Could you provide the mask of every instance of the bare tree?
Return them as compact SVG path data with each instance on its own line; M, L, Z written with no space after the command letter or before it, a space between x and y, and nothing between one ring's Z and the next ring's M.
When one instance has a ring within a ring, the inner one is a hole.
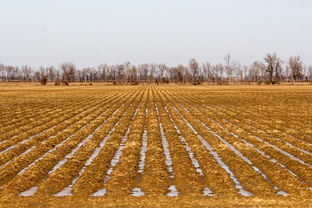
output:
M234 81L261 83L268 83L273 84L278 82L292 79L297 82L300 81L308 81L312 82L312 66L308 67L304 66L299 56L291 57L288 61L284 72L282 66L283 62L274 54L267 54L263 63L258 61L254 62L248 66L232 61L231 56L227 54L224 58L224 63L215 65L206 62L199 64L194 58L190 59L188 67L182 65L178 65L174 67L168 67L164 64L144 64L136 66L132 66L129 61L123 64L113 65L101 64L96 69L88 67L81 69L76 69L75 65L69 62L62 63L58 70L53 67L42 67L36 70L32 70L30 66L24 65L20 68L15 66L7 66L0 63L0 81L40 81L41 78L47 76L47 81L56 81L56 84L69 84L66 82L81 81L90 82L107 81L111 81L116 84L117 82L124 83L130 83L135 84L145 82L168 83L172 82L177 83L184 83L189 82L195 85L205 82L212 83L217 82L217 84L230 83Z
M37 71L34 73L34 77L33 77L35 81L36 81L40 82L40 78L41 76L39 71Z
M215 78L213 71L213 67L211 63L207 62L202 64L203 74L204 78L206 82L214 82Z
M48 77L47 72L48 72L47 68L41 66L38 73L36 74L36 78L40 83L42 85L46 85L48 81Z
M233 74L235 68L235 64L231 59L231 55L229 54L227 54L224 58L225 63L224 68L227 75L227 79L228 85L231 81L231 78Z
M159 64L158 67L159 73L158 77L161 82L164 83L168 82L168 78L166 73L168 69L168 67L164 64Z
M238 80L238 81L243 82L244 80L244 69L242 65L240 64L239 63L236 67L236 76Z
M137 67L137 68L139 76L139 80L142 81L147 82L148 80L148 72L149 72L148 68L148 64L142 64Z
M109 66L106 64L102 64L98 66L98 70L100 75L101 82L102 81L106 82L107 80L107 75L109 70Z
M153 82L156 74L157 66L156 64L149 64L148 67L149 65L148 70L149 68L149 74L148 78L149 82Z
M69 62L64 62L66 63L62 63L60 67L62 69L63 73L63 81L67 82L71 82L75 81L75 75L76 69L75 65Z
M300 58L300 56L295 56L297 57L290 57L289 61L288 62L289 68L290 66L292 76L295 82L296 82L301 79L303 78L303 64Z
M256 61L250 66L249 71L249 79L250 77L251 81L256 82L259 84L261 83L262 70L263 71L265 70L265 66L262 62Z
M131 63L129 62L125 62L124 65L124 73L125 75L124 79L125 77L124 81L128 83L130 82L130 75Z
M222 64L219 64L215 65L213 69L214 69L216 75L217 83L218 84L222 84L223 82L223 74L224 68Z
M9 81L9 82L14 80L14 73L15 75L14 71L15 69L14 68L16 67L11 66L7 66L5 67L6 75L6 80Z
M5 65L1 64L0 65L0 77L2 82L4 82L5 76Z
M264 60L266 63L266 67L265 69L268 74L268 81L269 83L274 84L278 82L280 78L280 76L282 69L282 61L277 57L275 53L274 54L270 54L268 53Z
M122 64L120 64L116 66L117 73L116 75L117 77L115 78L119 81L117 82L123 82L125 79L125 66Z
M186 70L187 70L185 66L181 65L177 65L179 66L174 67L171 69L173 77L172 77L175 83L185 83L185 78Z
M21 67L22 79L24 81L30 81L31 79L30 75L31 77L32 68L30 66L24 65Z
M85 82L94 82L98 79L99 79L101 78L97 77L97 72L94 68L88 67L87 68L83 68L81 72L81 80Z
M135 84L139 83L137 81L137 70L135 66L132 66L129 71L129 80L131 84Z
M307 71L307 75L310 83L311 82L312 84L312 66L309 66Z
M54 66L49 66L51 67L47 67L46 70L48 80L53 81L56 79L56 70Z
M192 84L195 85L200 84L198 79L199 73L199 65L195 58L191 58L193 59L190 59L189 63L189 67L191 71L192 77Z
M288 64L285 68L284 75L285 73L285 81L288 82L289 82L291 74L291 69L289 65Z

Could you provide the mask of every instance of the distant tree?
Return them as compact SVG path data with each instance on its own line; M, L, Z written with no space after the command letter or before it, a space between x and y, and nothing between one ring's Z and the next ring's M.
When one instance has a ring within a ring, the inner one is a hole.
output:
M312 66L309 66L308 69L307 74L309 82L311 82L312 84Z
M132 66L129 71L129 80L131 84L137 84L137 70L135 66Z
M31 80L31 76L32 68L30 66L24 65L21 67L22 79L24 81L29 81Z
M225 63L224 68L225 71L227 75L227 82L230 83L231 81L232 76L235 69L235 64L231 59L231 55L229 54L227 54L224 58Z
M291 74L291 69L289 65L288 64L285 68L284 75L285 73L285 77L284 78L286 82L289 82Z
M160 81L160 82L165 83L167 82L167 77L168 79L167 75L168 67L164 64L159 64L158 66L158 70L159 72L158 77Z
M75 65L69 62L64 62L66 63L62 63L60 67L63 73L62 77L63 81L68 82L74 82L75 80L75 75L76 69Z
M84 82L105 82L107 81L115 83L127 83L136 84L144 82L151 83L184 83L188 82L196 85L202 82L215 83L219 84L228 83L235 81L245 82L264 83L274 84L280 81L287 81L292 80L297 81L308 81L312 82L312 66L306 67L299 56L289 58L283 72L282 66L283 62L274 54L267 53L263 63L259 61L254 62L249 66L234 62L229 54L225 56L223 64L218 64L214 65L206 62L200 64L193 58L189 60L188 66L180 65L169 67L164 64L143 64L134 66L127 62L123 64L110 65L104 64L99 65L96 69L91 67L87 67L82 69L77 69L74 64L67 62L62 63L57 70L54 66L46 67L40 67L39 69L33 70L30 66L24 65L20 67L0 64L0 80L9 82L14 81L39 81L46 76L47 81L55 81L55 85L66 85L70 82L77 81Z
M214 66L213 69L216 76L217 84L222 84L223 82L223 74L224 68L222 64L218 64Z
M84 68L82 70L82 80L85 82L90 82L94 81L93 70L92 68L88 67Z
M149 67L149 73L148 78L149 82L154 82L157 68L157 65L155 64L149 64L148 67L149 65L148 69Z
M12 66L7 66L5 67L6 75L6 80L9 82L14 80L14 73L15 75L14 71L15 69L14 68L16 67Z
M200 84L198 79L199 73L199 65L195 58L191 58L193 59L190 59L189 63L189 67L191 71L192 77L192 84L195 85Z
M54 66L51 66L46 68L46 73L48 80L53 81L57 80L56 79L56 70Z
M214 82L215 78L213 73L213 69L211 68L213 68L212 64L211 64L208 62L202 64L203 75L206 82Z
M116 67L116 72L117 70L116 74L116 78L119 82L123 82L125 79L125 66L122 64L118 64Z
M49 76L45 75L40 77L40 81L41 85L46 85L48 81L48 77Z
M249 71L249 77L251 81L256 82L259 84L261 81L262 72L265 70L265 66L262 62L256 61L250 66Z
M0 78L2 82L4 82L5 76L5 65L4 65L0 63Z
M179 66L174 67L171 69L173 77L172 77L175 83L184 83L185 81L185 74L187 69L186 68L186 67L182 65L177 65Z
M130 73L131 63L129 62L125 62L124 65L124 72L125 74L124 81L128 83L130 82Z
M296 82L303 78L303 63L300 58L300 56L295 56L297 57L290 57L289 61L288 62L289 67L290 67L293 80Z
M282 63L281 59L278 58L274 52L274 54L270 54L268 53L264 60L266 64L266 65L265 69L268 74L268 83L274 84L278 82L280 78L280 75L282 71Z
M143 65L139 65L138 69L139 71L139 75L140 81L142 81L147 82L148 78L148 71L149 73L148 68L148 64L141 64Z
M36 72L36 80L40 82L41 85L46 85L48 81L48 72L47 68L41 66L39 69L39 72Z
M238 81L242 82L245 81L244 76L244 68L241 64L237 64L236 67L236 76L238 80Z
M40 78L41 76L39 71L37 71L34 73L34 77L33 77L35 81L36 81L40 82Z
M109 66L106 64L102 64L98 66L98 70L100 75L101 82L102 81L106 82L107 80L107 75L109 70Z

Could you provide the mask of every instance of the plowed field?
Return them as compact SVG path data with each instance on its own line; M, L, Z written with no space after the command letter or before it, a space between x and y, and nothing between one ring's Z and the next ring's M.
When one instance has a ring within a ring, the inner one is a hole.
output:
M24 87L0 87L0 206L15 207L116 207L197 207L222 206L281 206L308 207L312 205L312 86L165 86L148 85L138 86L97 86L41 87L28 85Z

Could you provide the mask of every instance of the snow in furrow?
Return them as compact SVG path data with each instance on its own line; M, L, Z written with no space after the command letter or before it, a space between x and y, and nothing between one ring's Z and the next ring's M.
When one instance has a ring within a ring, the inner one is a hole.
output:
M49 128L36 134L31 136L26 139L15 144L11 146L10 146L4 150L0 152L0 154L2 154L16 147L21 144L23 144L37 136L39 136L45 132L56 127L56 125L54 126ZM8 141L10 140L5 140Z
M264 152L258 148L254 145L250 143L244 139L240 137L236 134L230 131L225 127L223 127L224 129L236 138L238 139L247 145L252 148L261 155L266 158L270 161L278 165L282 168L284 169L299 180L301 183L307 186L309 186L307 182L306 182L302 179L296 174L289 169L284 165L281 163L276 159L268 155ZM226 122L230 122L228 120L222 119ZM312 187L310 187L309 188L312 192ZM215 123L218 125L218 122Z
M54 152L57 148L61 146L70 139L74 136L75 136L77 132L75 132L69 136L64 140L60 143L56 145L53 149L51 149L36 160L27 167L20 171L19 174L23 173L24 172L41 160L50 153ZM24 192L21 193L22 194L24 193L24 197L25 195L25 193L33 193L34 195L37 190L37 186L35 186ZM90 123L88 123L86 124L77 131L79 131L84 129L90 125ZM112 115L116 113L119 109L117 109ZM106 112L105 110L104 112L99 115L99 116ZM108 119L104 120L107 121L107 120ZM49 173L50 174L51 170ZM28 195L31 196L33 195ZM30 192L27 192L28 191ZM34 190L34 193L33 192Z
M18 156L22 156L26 154L27 154L35 148L37 146L32 146L32 147L28 149L20 155ZM11 160L9 160L9 161L2 165L0 167L1 168L5 166L11 162L13 161Z
M140 197L145 195L145 194L142 190L141 188L135 188L132 190L132 194L131 195L136 197Z
M52 170L48 173L49 175L54 172L66 163L68 159L70 159L82 146L92 138L94 133L98 131L106 122L109 119L105 119L95 130L82 141L68 154L67 154L63 160L59 161L59 163L54 166ZM118 108L118 109L114 111L112 115L110 117L112 116L119 111L120 108Z
M277 139L279 141L280 141L291 147L296 149L301 152L312 156L312 153L308 151L304 150L303 149L296 146L290 143L279 138L274 138Z
M145 163L147 150L148 150L148 133L145 124L144 130L142 136L142 144L140 152L140 157L138 173L139 174L142 176L144 172ZM133 188L132 196L138 197L143 196L145 195L144 191L140 188ZM148 108L146 108L145 111L145 121L147 120L148 116Z
M19 174L23 173L24 172L34 165L38 162L42 160L45 156L54 151L59 147L61 146L67 141L75 135L77 133L73 133L64 140L59 144L58 144L52 149L51 149L47 152L37 159L32 163L28 166L20 171ZM89 127L89 123L86 124L77 131L79 131L85 129L88 125ZM56 136L54 135L53 135L48 138L49 139L53 138ZM98 117L106 112L106 109L105 111L101 113L101 114L96 117ZM82 112L88 111L86 110Z
M266 181L271 185L272 185L275 190L277 191L277 195L288 195L286 192L281 190L280 188L273 184L269 177L265 174L257 167L245 156L238 150L232 145L219 135L215 132L209 127L204 123L197 119L201 124L203 126L211 133L216 137L224 144L229 147L232 151L246 163L252 167L252 169L259 173L265 181ZM181 106L185 109L187 109L183 107L184 106Z
M165 107L165 111L167 112L167 116L168 115L170 120L174 126L175 129L179 136L180 140L184 145L187 152L192 163L194 167L201 177L205 177L204 176L202 169L201 169L198 161L195 157L194 155L195 155L191 148L189 144L186 140L181 134L181 132L179 128L176 125L171 115L166 106ZM203 195L206 196L214 196L213 192L207 187L205 187L203 191Z
M271 144L256 136L255 137L257 140L262 142L270 146L279 152L283 154L291 159L300 163L301 164L310 168L312 168L312 165L309 164L300 159L293 155L287 152L272 144ZM252 134L248 132L249 135L253 136Z
M94 151L92 154L85 163L84 167L80 170L78 176L73 180L71 184L66 187L61 191L58 193L54 195L57 196L71 196L72 194L72 189L73 187L81 176L82 176L88 166L90 166L95 158L99 155L100 151L102 150L106 143L109 139L111 135L115 130L116 126L118 126L122 117L124 116L127 111L124 111L119 120L115 123L113 127L103 139L100 144Z
M1 145L5 143L9 140L8 138L8 140L4 140L0 142L0 146ZM16 137L18 136L14 136L10 138L11 139L15 138Z
M148 146L148 133L145 125L144 131L142 137L142 144L140 152L140 157L139 168L138 173L143 174L145 165L146 154ZM145 118L146 120L148 116L148 108L146 108L145 113L146 111Z
M0 154L4 153L16 147L20 144L23 144L35 137L38 136L39 136L49 130L56 128L57 125L53 125L55 126L49 127L49 128L42 131L36 134L31 136L26 139L21 141L16 144L11 146L0 152ZM9 139L1 142L0 143L1 144L5 143L14 138L18 136L14 136ZM78 115L87 111L88 110L85 110L77 114ZM61 121L62 122L67 120L69 119L63 119L65 120ZM54 137L52 136L48 137L50 138Z
M308 151L302 149L292 144L277 137L273 138L276 139L276 140L286 144L287 145L295 149L296 149L301 152L305 154L312 155L312 153ZM261 132L265 134L267 133L265 132L264 131L253 126L250 126L249 124L249 126L257 131Z
M16 147L18 145L16 144L11 146L10 146L4 150L0 152L0 154L2 154Z
M311 146L312 145L310 142L300 139L294 137L294 136L284 133L286 132L282 132L279 130L275 129L273 130L277 130L280 134L281 133L285 136L289 137L300 142L303 142L309 146ZM263 121L266 121L262 118L259 118ZM268 127L270 126L266 125L264 125ZM312 153L310 152L309 152L310 154ZM250 120L249 118L248 120Z
M148 142L148 134L147 129L144 129L144 131L142 137L143 138L142 145L140 153L140 157L139 168L138 173L143 174L145 165L146 154L147 150Z
M281 133L285 136L289 137L300 142L303 142L309 146L312 146L312 143L309 142L301 139L295 138L294 136L284 133L286 132L281 132L280 130L274 129L275 130L276 130ZM202 104L202 105L211 109L216 110L211 107L205 104ZM250 126L249 124L249 126L253 128L253 126ZM263 119L261 118L261 120L265 120ZM260 131L262 131L261 129Z
M295 177L303 184L307 186L310 186L307 183L296 174L290 170L284 165L280 163L277 159L271 157L264 152L259 149L252 144L243 139L239 138L236 134L233 133L233 136L237 137L239 139L247 145L252 148L264 157L265 157L271 161L272 162L276 164L277 164L288 172ZM312 192L312 187L310 187L309 188Z
M308 186L307 182L306 182L303 180L293 172L286 167L286 166L282 164L277 160L273 158L272 158L264 152L259 149L252 144L241 138L237 135L226 128L216 121L210 118L209 118L210 120L220 127L224 129L229 133L236 138L237 138L247 145L251 147L257 151L260 154L268 159L272 162L277 164L288 172L292 175L296 177L301 183L307 186ZM283 191L277 189L279 188L275 186L274 189L278 191L277 194L280 195L287 195L287 193ZM199 112L199 110L193 107L191 107L195 110ZM223 119L224 121L228 122L230 121L226 121L228 120ZM312 190L312 187L309 187L310 190Z
M37 192L38 188L39 187L35 186L21 193L20 196L28 197L29 196L35 196L33 195Z
M166 158L165 163L167 167L169 173L169 177L173 180L174 178L174 174L172 164L172 159L170 154L169 145L169 144L166 137L164 132L162 123L160 119L159 111L156 103L155 102L155 107L158 119L162 141L162 144L164 152L165 158ZM168 191L167 196L178 196L179 193L174 185L171 185L169 188L169 193Z
M54 152L57 148L61 146L70 139L74 136L75 136L76 133L73 133L60 143L55 146L51 149L38 158L33 162L19 172L18 174L21 174L28 170L30 168L38 162L40 161L46 156L50 153ZM86 125L79 129L79 130L77 131L82 130L88 126L90 124L86 124Z
M200 176L204 176L202 169L201 169L198 161L195 157L194 155L195 155L185 138L181 135L181 132L179 128L178 128L173 120L171 115L166 106L165 109L166 113L167 111L167 115L168 115L170 120L174 126L175 129L179 136L178 136L180 140L184 145L186 150L188 153L190 159L193 165L196 170L200 175Z
M215 152L215 151L206 140L202 138L202 137L187 120L174 105L171 104L174 109L180 116L191 130L195 133L198 138L203 144L209 152L209 154L213 156L214 158L218 163L229 175L231 179L234 183L236 188L238 189L238 193L243 196L250 196L253 194L245 190L239 181L235 176L235 175L231 170L223 161L217 152Z
M114 167L118 164L122 155L123 151L123 150L128 139L128 134L130 133L131 127L131 121L130 123L126 133L123 137L119 146L118 150L116 151L114 156L111 162L110 168L108 170L106 174L106 176L103 183L104 184L104 188L97 191L90 196L101 196L105 195L107 191L105 187L108 181L111 177L111 175L113 172ZM132 122L135 118L139 110L139 105L131 119Z
M279 152L283 154L291 159L296 161L307 167L312 168L312 165L307 163L295 156L287 152L272 144L258 137L253 135L250 132L246 132L250 135L255 137L256 139L257 140L262 142L270 146ZM255 128L254 126L253 128Z

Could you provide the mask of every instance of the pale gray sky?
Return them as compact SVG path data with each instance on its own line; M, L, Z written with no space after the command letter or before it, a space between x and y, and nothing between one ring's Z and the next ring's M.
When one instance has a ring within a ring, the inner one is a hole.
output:
M73 61L78 67L95 66L102 63L115 64L129 61L134 64L145 63L165 63L169 65L174 65L178 63L187 64L188 60L193 57L201 61L208 61L214 63L222 62L225 54L230 53L234 59L249 65L253 60L262 60L267 52L276 52L282 59L287 60L289 56L301 55L306 64L312 64L312 0L306 0L144 0L0 0L0 63L15 65L29 64L35 67L53 65L57 65L65 61Z

